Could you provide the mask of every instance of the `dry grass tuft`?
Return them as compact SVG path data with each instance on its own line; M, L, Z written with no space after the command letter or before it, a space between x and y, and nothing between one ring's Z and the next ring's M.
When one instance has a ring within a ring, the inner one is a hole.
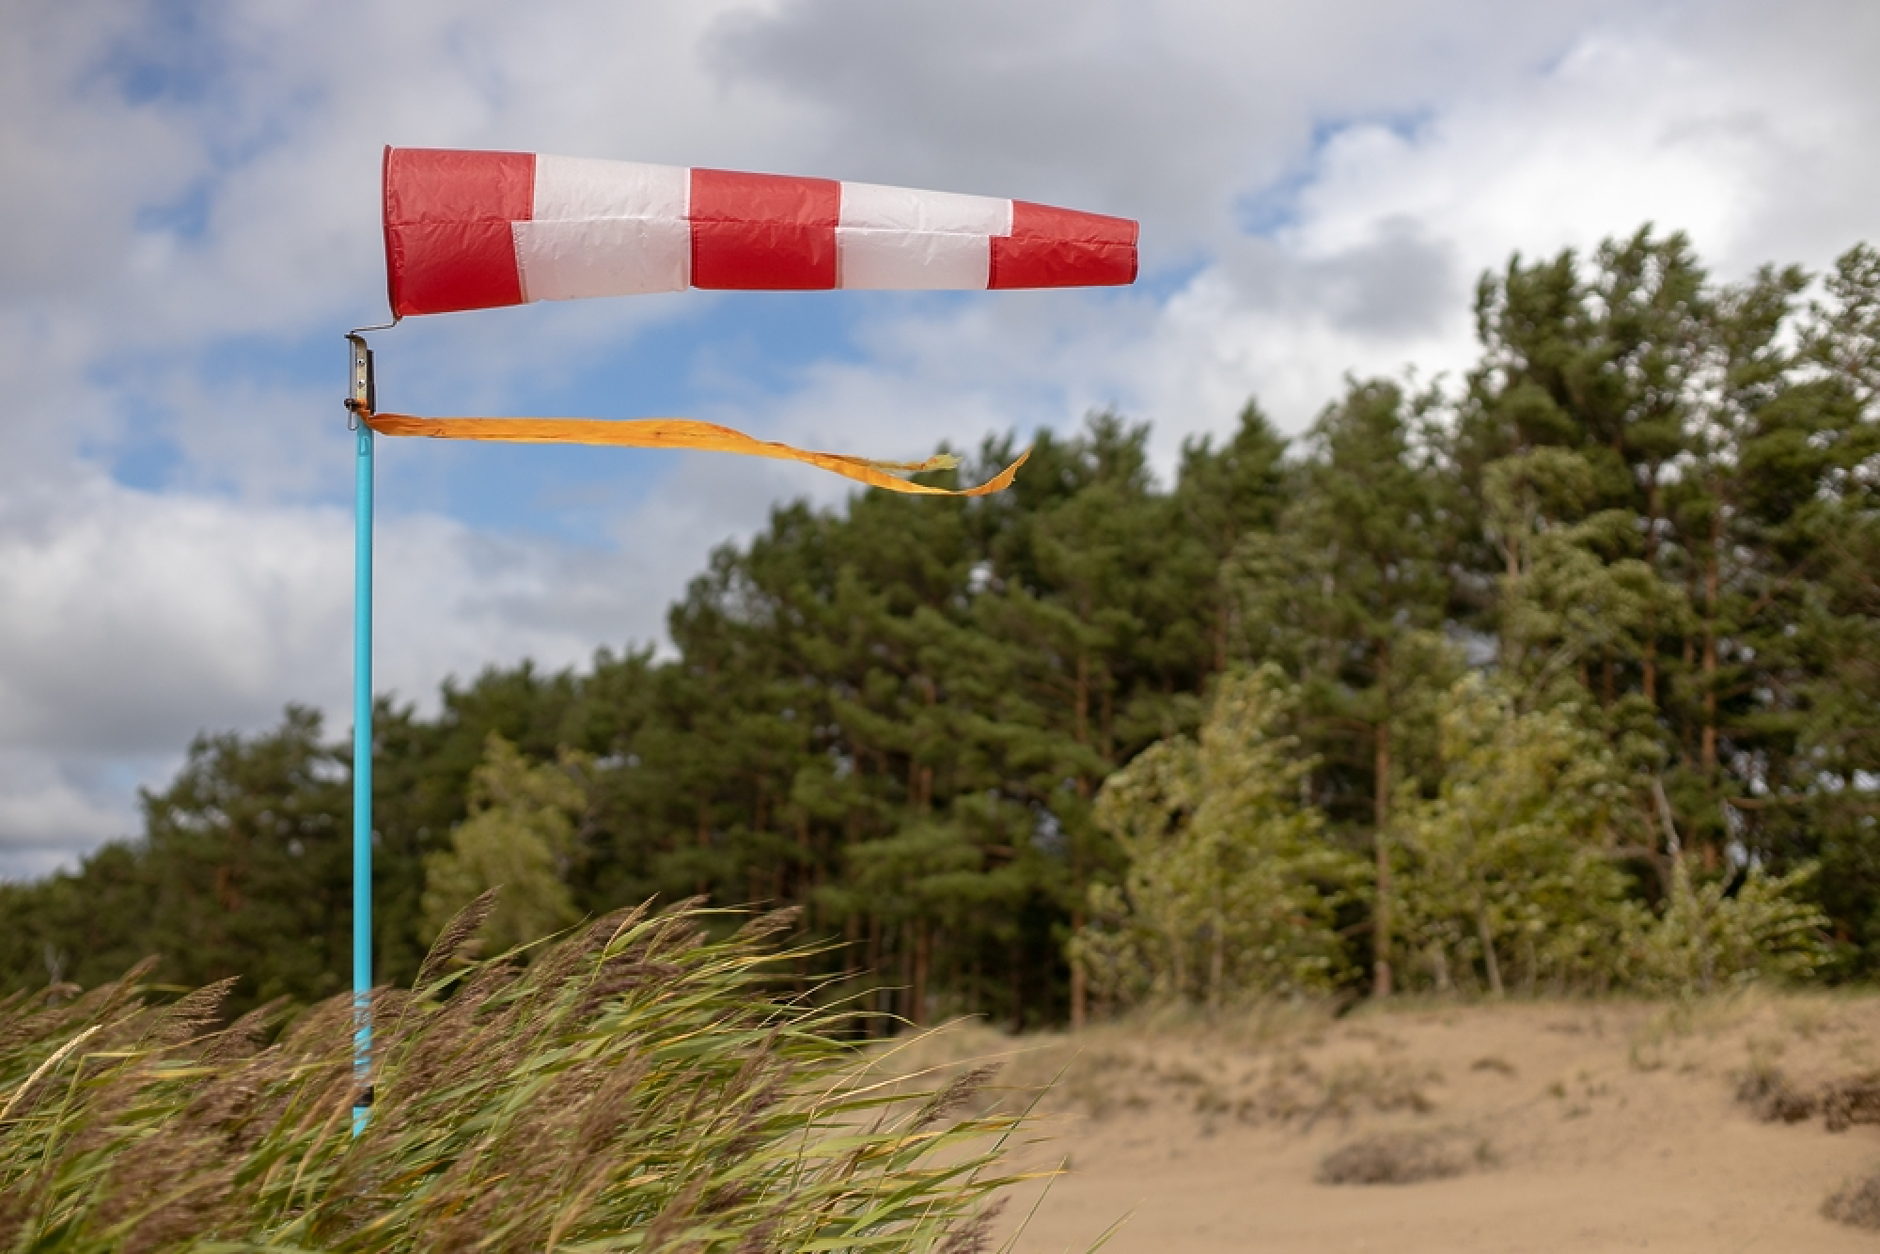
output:
M980 1248L1012 1115L955 1116L990 1076L976 1070L935 1091L881 1083L878 1061L845 1042L843 1015L782 999L769 972L793 956L767 947L784 920L761 920L724 942L707 943L702 908L611 916L541 951L527 968L503 958L446 970L480 923L479 903L441 936L414 991L381 990L374 996L376 1104L363 1135L352 1136L351 996L310 1008L271 1045L261 1044L276 1007L213 1031L225 988L209 987L164 1008L149 1005L141 973L86 995L0 1002L0 1247L53 1253L185 1249L384 1251L652 1248L722 1252L812 1248L881 1251Z
M414 984L415 989L427 989L470 945L497 903L498 890L492 887L467 904L455 914L436 938L421 965Z

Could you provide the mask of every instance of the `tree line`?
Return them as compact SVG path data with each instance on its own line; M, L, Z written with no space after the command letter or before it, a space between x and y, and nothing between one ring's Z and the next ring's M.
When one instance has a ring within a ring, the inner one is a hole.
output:
M505 947L643 899L797 905L803 938L828 942L797 974L803 991L917 1021L968 1011L1020 1026L1069 1021L1143 995L1214 1000L1257 989L1574 988L1719 980L1747 970L1864 980L1880 962L1880 252L1858 246L1822 276L1768 266L1740 283L1716 282L1681 235L1644 230L1587 254L1512 260L1478 285L1479 360L1451 387L1354 378L1300 440L1288 442L1251 402L1226 440L1190 439L1166 483L1150 471L1147 426L1101 412L1073 436L1043 434L1011 491L963 501L861 493L836 510L783 505L749 544L722 546L669 614L670 653L600 650L589 667L549 675L526 663L444 686L436 715L381 699L374 714L377 939L381 979L409 980L438 922L491 883L506 885L484 942ZM199 736L173 782L143 795L144 830L41 882L0 886L0 975L8 987L107 980L152 951L177 984L245 975L244 998L315 998L344 987L349 937L347 754L314 713L293 707L272 731ZM1011 436L986 440L978 466L1002 464L1017 450Z

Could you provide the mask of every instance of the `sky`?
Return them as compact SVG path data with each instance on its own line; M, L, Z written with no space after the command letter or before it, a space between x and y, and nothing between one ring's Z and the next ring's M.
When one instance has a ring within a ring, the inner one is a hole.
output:
M1357 373L1455 380L1474 355L1471 295L1482 272L1654 225L1686 231L1721 281L1770 261L1819 269L1856 242L1880 240L1880 6L1858 0L1729 3L1310 0L763 0L433 0L423 3L0 0L0 630L0 879L41 876L139 828L138 788L164 786L198 733L271 727L290 701L323 710L336 738L350 727L351 479L343 333L387 318L377 190L383 145L488 148L798 174L1028 199L1141 220L1143 276L1128 290L1021 293L687 293L416 318L374 338L381 407L424 414L700 417L799 444L891 459L975 446L988 434L1074 430L1094 407L1153 423L1156 464L1169 469L1184 438L1228 433L1249 397L1295 434ZM661 646L666 610L715 546L747 537L789 499L839 506L850 485L805 467L713 455L379 442L378 688L432 710L441 682L495 665L582 666L598 647Z

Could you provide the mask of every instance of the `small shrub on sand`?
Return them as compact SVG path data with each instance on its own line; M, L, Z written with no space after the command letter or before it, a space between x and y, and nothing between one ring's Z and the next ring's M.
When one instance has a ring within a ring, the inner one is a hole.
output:
M67 1002L76 989L0 1003L0 1248L54 1252L491 1250L884 1251L975 1248L983 1236L1007 1116L958 1119L970 1096L957 1084L925 1095L882 1084L840 1035L840 1015L776 999L765 972L776 959L761 919L724 942L706 942L702 910L608 917L543 950L525 967L501 958L448 971L453 947L474 933L482 917L447 930L411 991L383 990L374 997L376 1101L362 1135L352 1135L351 998L315 1006L266 1047L270 1008L220 1028L221 985L161 1007L148 1002L141 971Z
M1456 1176L1464 1171L1467 1164L1443 1138L1431 1134L1399 1132L1367 1136L1334 1150L1322 1160L1317 1177L1322 1184L1405 1184Z
M1823 1083L1811 1091L1794 1086L1779 1070L1751 1068L1739 1081L1736 1097L1764 1122L1798 1123L1821 1113L1827 1131L1840 1132L1855 1124L1880 1124L1880 1075L1865 1074L1840 1078Z
M1824 1086L1819 1099L1825 1126L1830 1132L1839 1132L1855 1124L1880 1124L1880 1076L1869 1074L1838 1079Z
M1822 1213L1827 1217L1848 1225L1868 1229L1880 1230L1880 1176L1874 1176L1850 1183L1829 1197L1823 1204Z
M1795 1087L1778 1071L1750 1071L1738 1082L1737 1101L1749 1106L1757 1118L1764 1122L1798 1123L1812 1118L1817 1109L1817 1100L1814 1095Z

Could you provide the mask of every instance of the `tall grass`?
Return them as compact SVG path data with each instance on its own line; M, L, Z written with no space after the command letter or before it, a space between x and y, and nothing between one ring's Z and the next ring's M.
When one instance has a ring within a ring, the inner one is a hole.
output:
M1010 1116L955 1117L970 1095L961 1085L914 1095L880 1080L842 1038L841 1014L773 997L775 920L756 919L725 941L705 940L706 911L628 912L592 924L520 964L511 957L453 964L452 953L476 928L483 901L445 932L412 989L376 993L375 1104L363 1135L352 1135L351 1004L345 996L309 1009L266 1046L280 1011L267 1006L223 1028L217 1013L228 988L215 985L158 1007L142 984L147 968L80 996L71 988L0 1002L0 1251L312 1251L968 1251L982 1249Z

